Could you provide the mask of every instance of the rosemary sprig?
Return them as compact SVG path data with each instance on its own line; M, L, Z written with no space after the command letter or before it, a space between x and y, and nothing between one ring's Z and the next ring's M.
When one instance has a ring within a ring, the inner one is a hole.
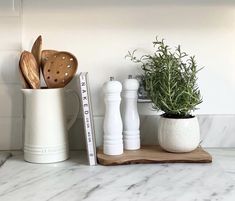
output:
M197 83L197 74L202 68L198 69L197 66L196 61L194 56L190 56L181 50L180 46L176 47L174 51L171 51L170 47L164 43L164 40L160 40L156 39L153 43L155 50L152 55L144 55L139 58L135 57L136 51L130 52L125 56L135 63L140 64L143 71L145 89L153 103L153 108L165 112L165 116L174 117L178 118L191 116L191 112L197 109L196 106L202 103L202 98Z

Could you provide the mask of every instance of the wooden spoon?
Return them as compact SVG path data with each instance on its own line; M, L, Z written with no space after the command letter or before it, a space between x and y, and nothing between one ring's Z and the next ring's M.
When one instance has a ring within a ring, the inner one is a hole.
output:
M72 79L76 72L78 64L77 60L75 56L68 52L57 52L59 53L55 53L52 57L51 56L45 64L43 71L44 80L49 88L58 88L65 87Z
M34 43L32 47L31 52L34 56L38 65L38 68L40 68L41 64L41 57L42 43L42 39L41 35L39 36L38 37Z
M39 70L37 63L32 53L28 52L29 51L25 51L21 54L20 61L20 68L24 78L25 78L27 82L30 86L31 88L36 89L40 88Z
M20 80L22 84L22 87L25 89L31 88L30 87L23 75L22 71L21 70L20 63L19 66L19 74Z
M45 64L48 60L48 59L54 55L56 53L58 53L58 51L54 50L43 50L41 54L41 66L43 71L43 69Z

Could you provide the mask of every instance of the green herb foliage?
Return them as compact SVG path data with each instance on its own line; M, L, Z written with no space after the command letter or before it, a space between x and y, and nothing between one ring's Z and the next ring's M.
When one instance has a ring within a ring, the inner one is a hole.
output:
M184 52L182 52L180 46L179 46L172 52L168 45L165 45L164 40L160 40L156 39L153 43L155 50L152 55L144 55L138 59L135 55L136 50L132 52L128 52L127 58L128 56L133 62L141 64L141 67L143 71L145 89L147 92L150 99L152 100L154 109L163 111L166 117L179 118L186 118L191 116L191 112L195 110L198 104L202 103L202 99L197 83L197 76L198 71L196 62L194 56L189 56Z

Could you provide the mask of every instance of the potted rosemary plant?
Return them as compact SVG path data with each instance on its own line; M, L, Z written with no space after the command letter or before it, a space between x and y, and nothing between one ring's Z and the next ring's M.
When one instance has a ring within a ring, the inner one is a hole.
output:
M155 50L152 55L144 55L139 58L136 57L135 51L129 52L127 56L134 62L140 64L143 71L145 89L152 102L154 109L162 111L163 113L160 117L158 131L158 138L160 146L167 151L172 152L190 152L198 147L200 139L200 131L197 117L191 113L198 108L196 107L203 101L197 84L197 74L200 69L197 69L197 65L194 57L189 56L184 52L182 52L180 46L176 47L173 51L164 42L164 40L160 40L156 39L153 43Z

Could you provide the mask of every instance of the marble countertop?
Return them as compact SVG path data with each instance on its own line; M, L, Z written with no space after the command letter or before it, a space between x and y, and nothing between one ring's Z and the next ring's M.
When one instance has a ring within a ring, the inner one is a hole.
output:
M213 164L154 164L115 166L110 167L100 166L87 166L86 161L86 156L84 152L72 152L70 159L64 162L53 164L35 164L24 162L22 152L14 152L12 157L5 162L0 169L0 201L78 201L82 200L91 201L170 201L235 201L235 149L207 149L213 156Z

